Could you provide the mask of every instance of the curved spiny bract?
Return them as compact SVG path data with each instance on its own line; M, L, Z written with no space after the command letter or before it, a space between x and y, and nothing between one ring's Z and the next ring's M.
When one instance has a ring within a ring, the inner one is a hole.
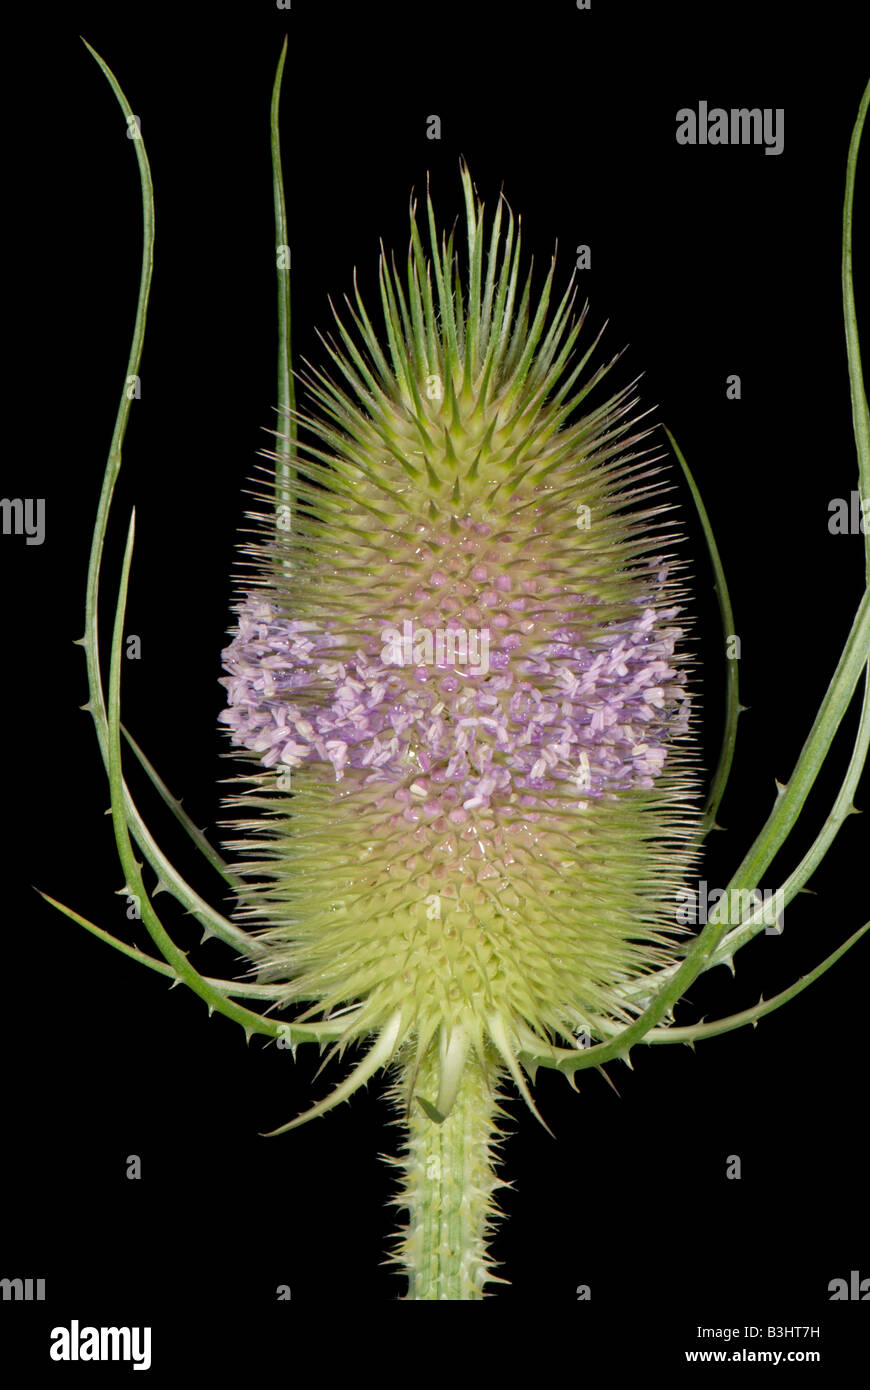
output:
M520 1034L573 1045L611 1033L613 1021L630 1021L623 985L675 958L674 896L696 860L700 824L679 568L663 549L673 538L660 477L630 385L582 414L577 409L612 364L584 376L590 352L574 352L585 314L571 322L571 286L546 327L553 267L533 313L529 279L518 306L519 240L511 213L500 202L484 256L483 212L463 167L468 246L465 284L451 241L439 243L428 204L432 260L425 259L413 204L406 286L382 255L380 279L387 351L381 347L359 294L329 351L338 378L310 369L306 379L319 413L299 418L308 435L294 455L293 530L275 526L274 488L264 488L246 558L234 638L224 654L230 708L220 717L257 766L252 781L290 794L256 798L260 818L241 818L239 917L257 933L259 979L287 982L282 1004L329 1012L356 1004L341 1044L377 1033L379 1054L404 1061L407 1102L425 1058L442 1056L441 1081L426 1101L444 1118L466 1065L488 1070L495 1055L529 1096L515 1058ZM249 814L251 793L233 799Z

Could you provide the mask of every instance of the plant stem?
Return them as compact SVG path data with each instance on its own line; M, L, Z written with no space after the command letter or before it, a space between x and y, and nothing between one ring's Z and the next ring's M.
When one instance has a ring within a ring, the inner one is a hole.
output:
M405 1300L477 1300L483 1298L486 1282L507 1282L492 1274L487 1242L498 1214L492 1195L497 1188L509 1186L495 1175L496 1149L502 1138L496 1124L501 1111L496 1082L501 1073L497 1067L491 1068L492 1089L488 1086L479 1062L471 1056L466 1062L453 1107L444 1122L437 1123L426 1115L416 1096L431 1099L439 1090L437 1049L431 1048L417 1075L402 1158L388 1160L403 1170L402 1192L393 1204L408 1212L408 1220L397 1241L392 1258L406 1273L409 1283ZM407 1097L407 1077L402 1078L393 1095Z

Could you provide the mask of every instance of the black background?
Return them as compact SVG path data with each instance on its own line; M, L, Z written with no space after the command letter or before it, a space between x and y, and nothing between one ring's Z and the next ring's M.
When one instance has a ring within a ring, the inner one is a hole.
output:
M807 25L786 5L538 5L340 6L295 0L292 7L46 7L40 32L6 54L16 102L6 165L18 196L6 288L23 290L26 308L12 328L15 376L3 494L47 499L45 545L3 537L7 786L4 1103L2 1276L46 1277L48 1303L0 1307L7 1354L46 1368L49 1328L71 1320L154 1326L156 1372L172 1342L185 1355L250 1355L263 1373L284 1366L294 1339L306 1340L300 1302L332 1312L335 1327L359 1305L399 1299L403 1281L381 1262L393 1224L390 1173L377 1156L397 1143L380 1081L326 1118L280 1139L259 1138L325 1093L336 1067L314 1082L316 1056L267 1047L80 930L40 901L33 884L144 947L144 927L127 921L96 740L88 714L81 636L90 534L135 312L141 242L137 164L112 92L77 36L81 32L113 68L140 119L154 174L158 238L148 334L104 567L106 635L129 508L137 506L137 543L126 629L142 636L142 661L124 663L124 718L198 824L220 839L220 665L244 486L274 420L275 300L267 105L282 36L291 35L282 114L293 266L294 352L311 360L356 267L374 318L379 237L405 255L408 194L429 176L440 223L460 213L459 155L491 209L502 184L540 269L559 240L558 284L565 285L578 243L591 245L590 332L609 318L604 344L625 352L621 380L643 373L642 397L674 432L697 476L717 533L742 641L742 716L734 772L703 870L710 886L726 883L790 772L842 647L862 587L861 537L828 534L828 502L857 488L840 299L840 234L846 151L868 69L847 4L825 4ZM829 1280L870 1271L866 1202L866 939L818 984L762 1023L697 1047L636 1048L633 1068L582 1074L576 1096L561 1078L540 1072L535 1094L555 1141L512 1099L502 1223L493 1248L510 1282L495 1297L541 1306L577 1348L612 1342L621 1368L680 1366L698 1325L820 1324L823 1365L847 1359L867 1330L866 1304L829 1302ZM677 1021L734 1012L788 985L866 920L867 819L851 817L807 893L787 908L785 935L759 938L739 956L735 980L722 969L694 985ZM712 105L785 108L785 150L677 146L675 111L703 99ZM708 766L719 746L724 665L710 570L687 492L674 476L694 571ZM812 842L839 784L857 721L852 710L779 868L773 888ZM194 884L220 906L221 887L132 768L129 777L155 834ZM868 332L870 172L863 153L854 243L859 314ZM192 956L205 974L233 973L233 953L214 941ZM164 895L165 924L187 950L200 935ZM126 1181L127 1155L142 1155L143 1180ZM725 400L728 374L741 375L742 400ZM425 139L429 114L441 115L441 142ZM742 1157L742 1180L725 1180L730 1154Z

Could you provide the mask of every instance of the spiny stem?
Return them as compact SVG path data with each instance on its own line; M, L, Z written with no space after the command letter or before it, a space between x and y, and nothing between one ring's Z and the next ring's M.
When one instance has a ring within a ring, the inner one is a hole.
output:
M501 1073L493 1066L491 1090L476 1059L471 1058L466 1062L453 1107L442 1124L429 1119L416 1096L432 1102L440 1087L437 1049L430 1049L417 1074L403 1157L387 1160L403 1170L402 1194L392 1204L408 1212L408 1219L393 1250L391 1261L401 1266L409 1280L406 1301L440 1300L467 1301L483 1299L486 1282L507 1282L492 1274L487 1242L499 1213L492 1196L496 1189L507 1186L493 1171L501 1136L496 1123L503 1112L498 1103L496 1079ZM407 1076L395 1087L394 1098L403 1102L407 1094Z

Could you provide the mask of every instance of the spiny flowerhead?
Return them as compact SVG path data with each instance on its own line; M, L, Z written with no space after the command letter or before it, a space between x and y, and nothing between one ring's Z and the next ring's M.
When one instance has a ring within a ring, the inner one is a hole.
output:
M501 199L485 246L483 211L463 166L468 263L438 234L427 198L431 257L425 255L413 202L406 278L380 257L383 346L358 294L327 348L338 378L313 369L305 379L319 412L298 417L307 438L294 447L291 477L271 467L237 609L238 625L224 656L229 707L220 717L257 767L235 804L258 811L241 819L240 916L258 929L260 978L287 982L283 1006L306 1002L307 1013L347 1010L346 1042L378 1034L373 1060L404 1059L409 1095L423 1058L440 1057L439 1112L447 1113L464 1065L507 1065L526 1094L516 1053L606 1036L633 1015L631 984L675 957L674 897L697 856L697 781L678 566L664 553L660 472L636 428L634 383L582 415L577 409L613 363L583 378L591 351L574 352L586 311L574 320L572 284L547 323L554 265L533 310L530 271L520 292L520 235Z

